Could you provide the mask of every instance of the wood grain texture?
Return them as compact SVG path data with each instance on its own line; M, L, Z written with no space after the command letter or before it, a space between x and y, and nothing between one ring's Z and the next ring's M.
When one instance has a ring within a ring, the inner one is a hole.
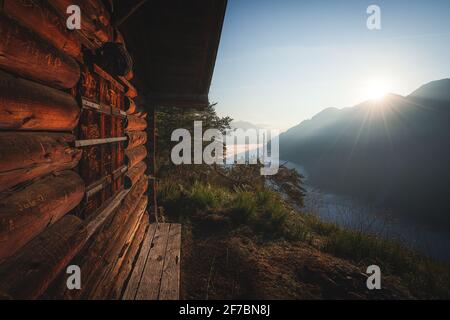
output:
M132 272L134 264L139 257L139 252L143 244L144 238L146 236L149 226L149 222L148 215L144 214L139 225L139 227L125 256L118 272L116 280L116 285L112 289L109 294L109 299L120 299L126 287L127 282Z
M86 235L86 230L81 220L75 216L69 215L63 218L40 234L17 253L0 266L0 296L12 299L36 299L45 291L51 282L68 264L73 257L81 248L84 243Z
M167 246L161 280L159 295L158 300L179 300L180 275L180 264L181 242L181 224L170 224L169 236Z
M132 208L128 215L128 219L120 231L118 236L112 244L107 259L107 266L103 269L107 270L103 274L98 284L88 297L90 299L102 299L107 298L111 289L117 285L116 277L131 242L139 226L139 222L143 216L147 207L148 199L145 195L143 195L135 208Z
M0 160L0 192L20 183L48 174L52 172L65 170L74 168L78 163L81 157L82 151L68 145L76 139L72 134L21 132L0 132L0 149L2 153Z
M91 41L94 41L97 46L98 46L112 39L112 28L109 22L109 15L99 1L83 0L48 0L51 6L56 9L59 15L63 18L67 17L66 9L71 5L78 5L80 8L83 14L81 21L81 28L80 32ZM103 9L99 9L100 6Z
M43 40L35 33L0 12L0 44L0 67L10 72L23 77L47 84L52 87L68 89L75 86L80 77L80 70L78 65L74 59L58 50L50 44Z
M127 116L125 124L126 124L126 129L128 132L133 131L141 131L146 129L147 127L147 122L145 119L138 117L130 115L128 116Z
M141 281L142 274L146 265L147 260L150 249L152 245L153 240L156 230L156 224L151 224L148 229L147 233L145 236L144 241L139 252L139 255L135 264L131 275L126 288L122 297L123 300L135 300L138 288Z
M147 133L144 131L135 131L133 132L128 132L127 135L128 139L125 143L125 148L128 150L135 148L141 145L144 145L147 141Z
M23 188L12 193L6 193L0 197L0 260L11 256L32 239L43 231L47 227L55 223L63 216L78 205L84 195L85 188L84 183L77 173L70 171L63 171L42 178Z
M125 177L124 183L124 187L125 189L129 189L138 182L140 178L144 175L147 168L147 167L144 161L141 161L128 171Z
M139 147L129 150L128 149L125 153L126 158L125 159L125 163L128 167L130 169L146 158L147 154L147 151L145 146L139 146Z
M146 265L143 271L141 280L136 295L136 300L156 300L158 299L162 273L163 269L169 232L170 224L158 224L156 229L151 248L148 255Z
M58 16L53 9L48 6L48 1L38 0L3 0L3 9L6 14L37 34L43 39L59 50L73 57L77 57L80 55L81 47L80 43L75 35L74 31L69 31L66 26L63 19Z
M63 131L72 131L77 124L80 117L80 109L75 99L70 95L61 91L30 81L22 79L7 73L0 71L0 129L19 130Z
M126 89L125 94L127 97L134 98L138 96L138 93L136 88L124 77L120 76L119 78L125 86Z
M65 278L61 274L53 283L45 295L45 299L85 299L90 296L95 289L101 279L102 275L108 270L108 264L111 258L110 254L114 245L125 225L131 211L135 209L142 195L148 187L148 179L145 175L127 194L115 211L108 217L91 237L89 241L71 263L79 265L83 274L84 284L80 290L68 290L65 283Z

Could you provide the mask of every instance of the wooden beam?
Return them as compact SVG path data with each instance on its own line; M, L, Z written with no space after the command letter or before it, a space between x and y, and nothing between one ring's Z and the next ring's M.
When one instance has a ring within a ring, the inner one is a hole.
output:
M95 145L104 144L116 143L117 142L126 141L127 139L127 137L115 137L111 138L94 139L82 140L76 140L75 143L75 147L82 147Z
M11 194L7 194L0 199L0 260L11 256L33 238L42 232L45 228L59 220L63 216L78 205L82 199L84 195L85 188L83 180L74 171L64 171L53 175L47 176Z
M53 172L71 169L77 166L82 155L82 151L70 146L73 142L75 138L72 134L52 133L26 132L0 132L0 148L1 152L0 161L0 192L26 181L40 177Z
M148 1L146 0L142 0L130 8L128 12L123 15L122 17L118 18L117 18L115 26L118 27L122 24L132 15L143 5Z
M73 58L59 51L54 47L41 39L38 35L0 12L0 44L0 67L10 72L26 78L45 83L53 87L67 89L74 87L80 78L80 71L79 66Z
M84 225L80 219L72 215L67 215L51 226L30 242L20 251L9 259L4 263L0 265L0 295L2 298L17 299L36 299L40 297L50 284L67 265L82 247L85 242L86 236L86 230Z
M125 143L125 147L127 150L135 148L141 145L144 145L147 141L147 133L144 131L134 131L132 132L128 132L127 135L128 139Z
M34 130L57 131L72 131L77 125L80 115L80 109L77 102L70 94L27 80L17 77L5 72L0 71L0 129L17 130ZM0 54L0 66L2 59ZM0 43L0 52L2 45Z
M2 10L10 17L18 21L23 25L37 34L45 40L61 51L73 57L79 57L81 50L81 45L74 33L69 31L66 26L63 19L60 19L53 9L49 8L47 1L37 0L23 0L19 1L15 0L3 0Z

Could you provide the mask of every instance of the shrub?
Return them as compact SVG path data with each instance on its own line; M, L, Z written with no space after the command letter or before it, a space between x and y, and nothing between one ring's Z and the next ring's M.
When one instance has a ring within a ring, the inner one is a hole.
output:
M232 201L231 206L231 217L233 221L239 224L247 223L255 219L256 215L257 215L258 205L255 198L254 194L250 192L246 191L237 191Z

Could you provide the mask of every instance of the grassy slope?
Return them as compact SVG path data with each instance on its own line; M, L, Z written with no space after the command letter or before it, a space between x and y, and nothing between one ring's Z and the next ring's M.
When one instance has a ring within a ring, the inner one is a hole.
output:
M314 215L295 211L275 193L264 188L254 190L226 187L197 182L189 184L188 180L169 177L160 184L160 204L165 210L167 219L183 222L182 273L182 297L188 299L236 299L240 298L263 299L398 299L421 298L450 298L450 267L431 261L416 253L397 244L374 237L343 229L320 220ZM371 264L380 265L382 272L382 290L367 290L365 270Z

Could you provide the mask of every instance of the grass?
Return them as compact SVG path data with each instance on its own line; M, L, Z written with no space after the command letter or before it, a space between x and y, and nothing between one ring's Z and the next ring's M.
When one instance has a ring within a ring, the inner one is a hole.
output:
M397 243L357 231L343 229L334 224L325 222L313 214L300 213L294 210L276 193L265 188L261 188L254 190L247 190L243 188L225 188L204 183L196 182L190 186L186 186L169 181L163 181L159 187L160 202L168 213L176 215L171 218L183 221L191 221L194 216L204 219L214 217L214 221L226 221L226 225L236 233L242 228L248 228L263 241L282 240L305 243L321 251L353 262L361 267L376 264L380 266L384 274L400 277L402 283L418 298L450 298L450 270L449 266L433 261Z

